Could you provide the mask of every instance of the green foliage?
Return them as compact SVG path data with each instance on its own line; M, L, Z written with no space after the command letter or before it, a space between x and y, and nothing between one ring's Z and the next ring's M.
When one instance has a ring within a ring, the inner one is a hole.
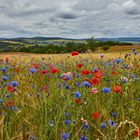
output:
M98 47L98 42L95 40L94 39L93 37L87 40L87 48L88 48L93 52L95 52Z
M106 42L95 40L93 37L89 39L88 38L86 42L66 41L68 42L57 42L57 41L46 44L41 44L34 40L31 40L33 41L26 43L28 42L22 42L24 41L19 39L16 43L16 41L0 41L0 52L28 52L32 53L49 54L58 54L69 53L73 51L77 51L81 53L84 53L90 50L93 52L95 52L100 46L105 51L109 49L111 46L120 45L133 45L130 43L123 43L119 42L107 41Z
M104 46L101 48L105 51L109 50L110 48L110 46Z

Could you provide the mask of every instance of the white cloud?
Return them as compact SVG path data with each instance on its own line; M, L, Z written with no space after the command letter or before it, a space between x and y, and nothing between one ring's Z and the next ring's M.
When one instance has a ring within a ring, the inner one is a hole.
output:
M140 24L139 26L140 18L140 0L72 0L68 1L64 0L0 0L0 37L6 37L25 36L29 37L30 36L54 36L80 38L87 37L95 35L96 37L129 36L136 36L140 35Z
M122 7L127 14L133 15L140 14L140 6L137 2L136 4L137 0L136 2L134 0L130 0L125 2L122 4Z

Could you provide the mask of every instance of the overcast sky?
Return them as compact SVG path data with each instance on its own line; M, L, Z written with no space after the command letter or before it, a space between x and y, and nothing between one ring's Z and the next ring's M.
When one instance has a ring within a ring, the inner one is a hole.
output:
M45 36L65 37L76 38L85 38L93 36L98 37L111 37L134 36L140 36L140 0L0 0L0 37L22 37Z

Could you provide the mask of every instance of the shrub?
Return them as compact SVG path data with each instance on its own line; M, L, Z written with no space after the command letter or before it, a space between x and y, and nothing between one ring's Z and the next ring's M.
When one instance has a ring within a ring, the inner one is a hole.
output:
M103 46L102 49L104 51L108 51L110 48L110 46Z

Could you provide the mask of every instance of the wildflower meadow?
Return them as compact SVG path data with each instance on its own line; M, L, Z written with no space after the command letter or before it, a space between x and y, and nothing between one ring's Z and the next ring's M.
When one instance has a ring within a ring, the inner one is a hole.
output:
M71 54L47 55L35 55L31 54L15 55L1 55L0 58L0 140L139 140L140 136L140 56L134 48L131 53L82 54L76 51L71 52Z

